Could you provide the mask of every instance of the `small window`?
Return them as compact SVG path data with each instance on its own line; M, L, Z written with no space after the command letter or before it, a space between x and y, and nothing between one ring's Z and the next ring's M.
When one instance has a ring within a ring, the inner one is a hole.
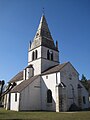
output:
M15 102L17 102L17 93L15 93Z
M47 103L52 103L52 92L49 88L47 91Z
M32 60L34 60L34 50L32 53Z
M46 76L46 79L48 79L48 76Z
M53 52L48 50L47 53L47 58L48 60L52 60L53 62Z
M83 98L83 103L86 104L86 100L84 95Z
M50 52L51 59L53 62L53 52Z
M35 54L35 59L37 59L38 54L36 49Z
M47 52L47 58L49 61L49 49Z

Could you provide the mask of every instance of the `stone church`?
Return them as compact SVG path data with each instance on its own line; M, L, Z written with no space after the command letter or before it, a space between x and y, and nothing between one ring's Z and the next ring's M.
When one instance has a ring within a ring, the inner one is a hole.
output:
M70 62L63 63L59 63L59 53L58 44L57 40L55 44L50 32L48 26L46 19L44 15L42 15L39 26L37 30L36 34L31 44L31 42L30 41L28 52L28 66L21 71L8 82L11 83L15 82L16 86L6 95L6 100L5 105L6 109L18 111L35 110L55 111L58 112L63 111L67 111L71 109L76 109L76 108L80 109L84 109L89 107L88 93L86 89L84 87L79 80L79 74Z

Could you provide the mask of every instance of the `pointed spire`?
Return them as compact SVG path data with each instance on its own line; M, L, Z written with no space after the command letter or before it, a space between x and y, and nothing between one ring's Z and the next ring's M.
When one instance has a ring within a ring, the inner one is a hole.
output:
M44 15L42 15L39 26L37 30L36 34L33 41L31 45L31 49L33 49L41 45L54 50L57 50L52 37L49 29L48 26L46 19Z
M50 31L48 27L48 25L46 21L46 19L44 15L42 15L38 29L35 36L36 39L39 35L39 37L44 37L49 39L52 40L52 37Z

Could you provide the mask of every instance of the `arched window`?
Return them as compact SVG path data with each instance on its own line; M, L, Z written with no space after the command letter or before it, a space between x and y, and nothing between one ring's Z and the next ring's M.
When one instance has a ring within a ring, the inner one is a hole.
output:
M86 100L84 95L83 98L83 103L86 104Z
M52 60L53 62L53 52L48 50L47 53L47 58L48 60Z
M35 59L37 59L38 55L37 50L35 52Z
M53 60L53 52L51 52L50 55L52 62Z
M47 58L49 61L49 54L50 54L48 49L47 54Z
M34 50L32 53L32 60L34 60Z
M47 91L47 103L52 103L52 92L49 88Z

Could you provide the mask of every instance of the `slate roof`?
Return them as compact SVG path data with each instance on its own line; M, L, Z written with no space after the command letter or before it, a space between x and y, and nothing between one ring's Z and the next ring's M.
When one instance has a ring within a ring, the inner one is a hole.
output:
M54 50L58 51L58 50L55 45L52 37L49 29L48 26L45 16L43 15L41 18L41 20L37 31L33 41L31 45L31 49L29 50L31 50L41 45L49 48Z
M18 85L16 86L10 91L11 93L20 92L30 84L36 79L40 76L38 75L36 76L35 76L27 80L25 80Z
M19 73L12 78L9 82L11 83L16 82L22 80L23 80L23 71L20 71Z
M18 85L16 86L10 91L11 93L20 92L30 84L41 75L37 75L27 80L25 80ZM70 62L68 62L66 63L60 64L55 66L51 68L50 68L41 74L42 75L44 75L54 73L59 71L65 66ZM21 80L19 79L23 79L23 71L19 72L13 79L12 78L10 82L15 82Z
M67 63L60 64L50 68L41 74L44 75L54 73L59 71L70 62L65 62Z

